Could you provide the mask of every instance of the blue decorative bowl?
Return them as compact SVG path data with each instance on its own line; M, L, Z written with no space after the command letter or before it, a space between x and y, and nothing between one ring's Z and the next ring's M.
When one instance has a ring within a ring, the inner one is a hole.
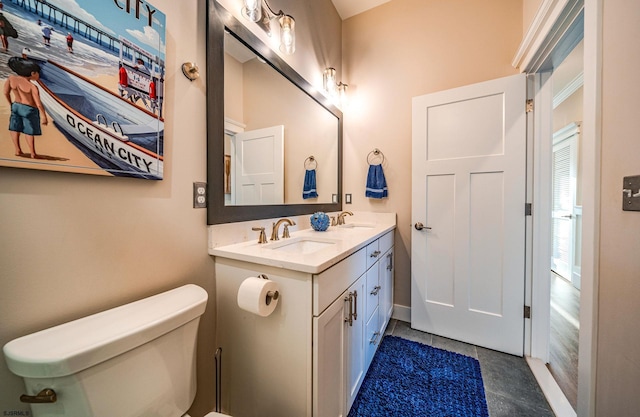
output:
M326 213L322 212L316 212L310 217L310 221L312 228L316 231L325 231L328 229L330 222L330 218Z

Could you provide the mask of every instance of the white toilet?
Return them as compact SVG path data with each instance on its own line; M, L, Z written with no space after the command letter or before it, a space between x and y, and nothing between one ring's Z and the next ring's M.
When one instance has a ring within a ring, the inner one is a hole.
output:
M31 404L33 417L114 417L179 417L184 415L192 403L196 392L195 352L199 320L205 309L208 296L205 290L195 285L186 285L176 289L19 338L7 343L3 348L6 361L10 370L24 379L27 393L20 399ZM204 417L224 416L218 413L209 413Z

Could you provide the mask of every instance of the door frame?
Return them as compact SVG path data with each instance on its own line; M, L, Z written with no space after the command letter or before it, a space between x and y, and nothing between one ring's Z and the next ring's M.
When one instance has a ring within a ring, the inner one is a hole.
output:
M550 185L550 169L552 128L550 124L552 109L551 85L546 79L551 75L543 69L565 45L560 41L568 36L576 36L567 23L582 6L584 42L584 101L581 146L583 220L581 257L583 262L581 271L580 320L578 386L578 399L577 416L582 417L595 417L595 393L597 342L598 292L599 273L600 217L601 104L602 98L602 20L603 0L543 0L537 13L513 61L513 66L526 73L533 74L536 107L534 120L533 153L529 161L534 164L531 193L534 204L532 234L527 252L531 258L531 267L527 275L527 290L531 297L532 314L529 333L525 334L525 346L529 346L530 366L539 381L546 379L548 371L543 361L548 360L549 293L548 286L550 239L549 223L550 195L538 186Z

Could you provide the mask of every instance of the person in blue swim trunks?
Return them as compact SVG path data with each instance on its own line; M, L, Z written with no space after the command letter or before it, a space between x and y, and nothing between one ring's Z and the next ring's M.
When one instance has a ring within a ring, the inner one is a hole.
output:
M8 61L8 66L18 75L10 75L4 85L4 94L11 107L11 114L8 128L15 148L15 155L23 157L28 155L22 152L20 141L20 133L24 134L31 152L30 157L35 159L39 157L36 151L34 136L42 135L41 125L48 125L48 119L40 99L39 91L36 85L31 82L39 79L40 66L32 60L12 56Z

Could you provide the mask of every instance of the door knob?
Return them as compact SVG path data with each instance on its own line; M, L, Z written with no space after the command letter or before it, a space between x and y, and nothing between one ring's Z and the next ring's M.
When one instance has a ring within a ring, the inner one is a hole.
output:
M414 226L416 230L420 230L418 231L425 229L430 230L433 228L426 226L424 226L423 223L419 222L417 222Z
M573 215L571 214L566 214L568 215L563 215L559 217L571 219L573 218Z

